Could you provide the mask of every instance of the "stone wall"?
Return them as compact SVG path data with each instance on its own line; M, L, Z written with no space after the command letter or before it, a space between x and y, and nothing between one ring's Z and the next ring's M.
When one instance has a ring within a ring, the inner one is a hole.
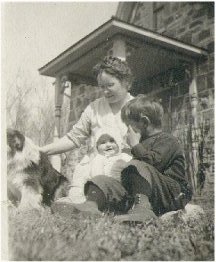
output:
M163 2L156 2L151 4L153 5L153 28L150 28L162 34L179 40L183 42L207 49L209 54L206 60L198 61L195 76L196 76L198 93L198 120L199 126L198 135L199 145L202 145L202 152L201 161L209 166L205 169L206 177L206 181L204 189L209 190L209 186L213 191L214 171L214 3L194 2L171 2L167 3ZM154 93L163 100L167 108L165 129L169 130L178 136L184 145L186 154L190 149L188 145L188 132L190 117L189 85L186 76L180 81L178 79L172 83L169 80L172 72L168 72L155 78L155 77L147 82L148 88L141 86L138 88L139 92L144 92L141 90L149 90ZM139 12L145 12L145 8L141 8L146 3L139 2L135 8L139 10L138 15L135 14L131 22L140 26L146 27L145 16ZM157 90L155 91L155 86Z
M195 45L199 47L207 49L209 53L208 59L204 61L199 61L197 69L197 73L198 91L200 92L207 89L214 89L214 2L167 2L169 3L164 2L156 3L157 2L153 3L155 9L159 3L160 6L159 11L153 13L153 19L158 21L157 16L161 17L160 18L160 23L156 26L155 31L159 32L163 35L171 37L179 40L189 44ZM134 15L134 19L131 22L137 25L145 27L146 25L145 20L141 14L137 15ZM141 2L136 4L141 8L141 5L147 4Z
M193 44L197 46L202 47L213 50L214 44L213 40L214 36L214 6L213 2L157 2L152 3L153 7L153 23L154 25L152 29L162 34L182 41L189 44ZM135 14L133 18L130 22L148 29L148 24L146 24L145 8L141 7L151 3L139 2L136 8L137 15Z
M153 19L161 21L155 27L155 31L159 32L163 35L171 37L179 40L189 44L195 45L199 47L207 49L209 53L208 59L202 62L200 61L197 68L197 73L198 91L200 92L207 89L214 89L214 2L167 2L156 2L151 4L155 7L154 8ZM130 22L140 26L146 27L145 19L143 17L139 12L139 15L134 15L134 19ZM136 4L139 6L138 10L144 10L140 6L147 4L140 2ZM160 7L157 12L157 3Z

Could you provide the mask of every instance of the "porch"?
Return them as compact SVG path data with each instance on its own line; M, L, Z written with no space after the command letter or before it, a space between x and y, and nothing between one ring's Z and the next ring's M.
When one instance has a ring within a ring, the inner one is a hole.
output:
M56 112L56 136L61 137L67 131L62 127L63 123L72 121L71 113L72 115L75 107L71 108L71 101L77 93L73 90L79 88L77 84L81 79L89 88L97 85L92 73L92 68L96 64L106 55L113 55L127 61L131 67L135 78L131 92L135 95L139 93L143 93L159 97L165 109L164 129L171 132L178 137L184 146L187 162L187 172L195 193L199 191L202 183L197 175L200 171L200 166L212 161L213 152L207 153L207 159L204 159L204 153L199 150L202 143L202 150L206 150L204 140L207 136L212 136L213 125L206 122L203 116L203 112L200 107L199 99L197 89L197 65L206 59L208 54L206 50L179 41L122 21L113 17L113 18L82 39L41 68L39 70L40 74L57 78L55 82L56 94L55 104ZM209 113L213 114L213 102L206 108ZM63 108L67 108L66 116L62 112ZM83 109L87 105L83 101L82 105ZM75 121L80 116L75 113Z

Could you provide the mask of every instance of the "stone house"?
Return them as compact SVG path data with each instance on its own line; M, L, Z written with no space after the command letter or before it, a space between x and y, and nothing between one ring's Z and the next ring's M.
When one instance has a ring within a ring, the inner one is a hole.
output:
M63 136L76 122L87 105L92 101L101 96L101 91L92 75L92 68L97 63L107 54L111 54L127 60L131 67L135 78L131 91L133 95L142 93L159 97L165 109L164 129L171 132L178 137L184 148L187 161L187 173L195 191L199 191L205 178L205 186L213 190L214 154L214 2L120 2L117 9L115 16L69 48L38 70L40 74L48 76L55 77L55 92L56 124L57 136ZM84 147L67 154L66 158L62 159L63 171L69 174L74 165L82 156L87 151L88 141Z

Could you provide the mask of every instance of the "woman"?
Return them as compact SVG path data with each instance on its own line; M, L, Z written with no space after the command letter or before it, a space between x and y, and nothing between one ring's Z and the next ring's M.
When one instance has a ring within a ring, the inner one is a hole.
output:
M56 142L45 146L41 148L41 151L49 155L62 153L79 147L87 138L91 137L91 143L88 156L90 159L93 155L94 143L94 138L99 129L109 129L115 127L116 133L121 139L121 145L123 150L129 147L126 141L127 126L121 121L121 109L127 102L133 98L128 91L130 89L132 80L132 73L127 63L118 58L109 56L104 59L101 63L95 66L94 71L97 78L98 84L102 89L104 96L89 104L82 114L79 120L67 134ZM66 201L72 201L72 196L76 189L73 184L76 186L76 181L72 183L72 187L69 193L70 198ZM81 162L86 161L86 156Z

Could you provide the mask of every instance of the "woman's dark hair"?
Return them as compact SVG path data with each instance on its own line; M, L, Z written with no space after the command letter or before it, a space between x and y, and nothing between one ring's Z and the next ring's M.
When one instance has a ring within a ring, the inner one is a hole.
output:
M154 127L161 127L162 123L162 119L164 114L164 112L163 108L160 103L155 100L154 98L150 98L145 95L140 94L136 97L128 102L122 109L121 111L121 115L122 121L126 123L127 124L130 120L138 122L139 121L144 117L147 117L151 123Z
M121 81L125 81L129 90L130 85L131 86L133 78L131 70L127 62L122 60L119 58L111 56L106 56L103 60L103 61L99 63L93 68L93 72L96 77L104 71L114 76L120 80Z

